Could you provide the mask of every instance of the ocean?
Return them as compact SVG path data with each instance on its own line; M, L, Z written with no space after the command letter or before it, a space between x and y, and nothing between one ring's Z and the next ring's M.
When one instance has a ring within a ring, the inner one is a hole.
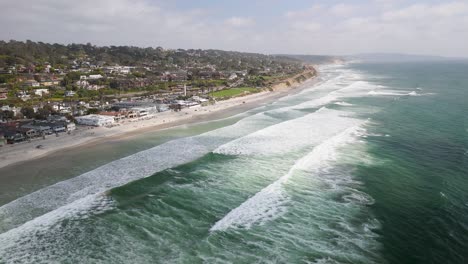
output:
M53 164L32 182L19 181L2 190L0 208L0 263L468 263L468 63L461 62L415 63L355 63L320 66L318 81L305 83L305 89L274 102L226 119L150 133L122 142L111 142L98 148L75 153L73 166L68 170Z

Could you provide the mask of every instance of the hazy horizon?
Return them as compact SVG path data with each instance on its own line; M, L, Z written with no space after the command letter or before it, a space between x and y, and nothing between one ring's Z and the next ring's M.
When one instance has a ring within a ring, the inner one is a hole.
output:
M98 46L116 46L127 45L141 47L155 47L159 46L170 49L214 49L273 54L294 54L337 55L342 56L366 53L404 54L464 58L468 57L468 48L465 44L468 36L468 4L464 1L442 1L436 0L426 1L380 0L326 1L270 1L260 0L248 1L242 0L235 3L206 0L186 3L180 0L175 1L157 0L114 0L80 1L38 0L33 2L21 0L15 2L0 0L1 10L0 22L4 26L0 28L1 39L7 42L11 39L21 41L28 40L62 44L81 43L91 43Z

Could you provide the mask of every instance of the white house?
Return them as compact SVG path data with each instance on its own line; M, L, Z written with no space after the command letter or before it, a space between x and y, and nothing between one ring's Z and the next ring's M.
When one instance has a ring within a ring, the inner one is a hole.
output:
M76 85L81 88L87 88L85 87L89 86L89 82L84 79L80 80L79 80L75 82Z
M125 66L124 66L120 68L119 71L120 74L128 74L130 73L130 69L132 68Z
M49 94L49 89L35 89L34 92L36 95L41 96Z
M78 124L82 125L95 126L104 126L111 125L115 123L114 118L110 116L96 115L85 115L87 116L84 116L74 117Z
M71 131L76 130L76 126L75 123L71 122L70 122L66 124L67 131Z
M26 86L33 87L39 87L40 85L40 83L35 80L28 80L24 82L25 87Z
M65 96L70 97L72 97L77 94L76 93L75 91L67 91L69 90L65 91Z
M95 80L103 78L104 77L100 74L96 74L98 75L89 75L89 79Z
M237 75L236 73L232 73L228 78L229 80L233 80L239 77Z

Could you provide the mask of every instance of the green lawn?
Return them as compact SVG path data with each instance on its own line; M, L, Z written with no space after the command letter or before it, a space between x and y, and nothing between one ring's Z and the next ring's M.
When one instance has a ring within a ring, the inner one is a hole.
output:
M244 87L240 88L233 88L225 90L217 91L210 94L212 96L218 99L219 98L227 98L234 97L240 95L244 93L254 93L259 91L258 89L249 87Z

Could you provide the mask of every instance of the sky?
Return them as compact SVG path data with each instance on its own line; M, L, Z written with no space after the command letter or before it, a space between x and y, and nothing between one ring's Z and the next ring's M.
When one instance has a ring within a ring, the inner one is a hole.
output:
M232 0L228 1L198 0L194 1L170 0L0 0L0 40L29 40L53 43L90 43L101 46L108 45L128 45L146 47L219 49L274 54L305 54L346 55L378 52L435 55L455 57L468 57L468 0L330 0L326 1L300 0Z

